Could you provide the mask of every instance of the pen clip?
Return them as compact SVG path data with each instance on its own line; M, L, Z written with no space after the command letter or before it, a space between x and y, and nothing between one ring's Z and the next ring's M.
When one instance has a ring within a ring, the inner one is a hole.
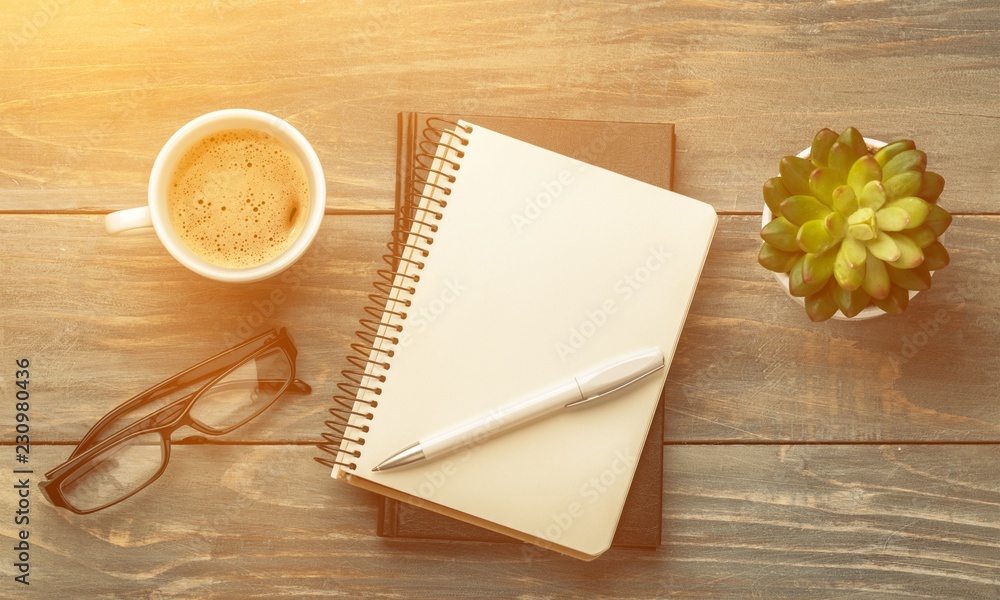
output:
M612 389L567 404L563 407L568 408L580 405L607 396L623 389L651 375L664 368L665 364L661 364Z

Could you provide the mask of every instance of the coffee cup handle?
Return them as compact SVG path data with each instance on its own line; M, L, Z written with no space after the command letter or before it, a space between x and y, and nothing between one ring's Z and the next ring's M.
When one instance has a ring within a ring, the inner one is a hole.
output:
M107 232L113 235L131 235L145 232L153 227L150 210L148 206L141 206L136 208L121 210L108 214L105 219L105 225Z

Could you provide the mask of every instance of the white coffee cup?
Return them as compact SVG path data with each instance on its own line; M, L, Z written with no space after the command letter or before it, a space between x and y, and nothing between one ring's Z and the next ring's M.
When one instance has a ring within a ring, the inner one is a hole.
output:
M206 114L191 121L174 133L161 150L154 163L149 180L148 205L114 212L106 216L105 224L108 232L115 235L154 231L170 254L182 264L200 275L223 282L249 282L261 280L277 274L292 265L306 250L317 234L325 211L326 193L324 174L315 151L302 134L282 119L263 112L245 109L227 109ZM184 244L172 226L167 204L168 184L183 154L197 142L212 134L232 129L252 129L265 132L281 140L301 163L306 174L309 190L308 213L302 229L290 246L277 256L263 264L244 268L233 268L216 265L199 256Z

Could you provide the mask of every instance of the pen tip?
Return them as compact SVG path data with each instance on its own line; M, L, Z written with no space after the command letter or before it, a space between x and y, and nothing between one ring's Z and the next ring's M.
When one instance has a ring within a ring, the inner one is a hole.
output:
M380 470L379 466L376 466L372 468L372 471L375 472L380 471Z

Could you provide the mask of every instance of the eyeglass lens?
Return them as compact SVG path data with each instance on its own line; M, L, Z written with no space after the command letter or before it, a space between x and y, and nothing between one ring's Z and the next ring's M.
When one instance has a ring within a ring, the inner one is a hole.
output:
M61 483L61 491L66 502L81 511L93 510L126 497L150 481L162 467L165 456L162 437L156 431L137 436L108 449L75 470Z
M205 428L210 430L223 431L236 426L259 413L272 403L290 380L292 369L287 355L281 349L273 349L241 365L206 389L191 409L189 416Z

